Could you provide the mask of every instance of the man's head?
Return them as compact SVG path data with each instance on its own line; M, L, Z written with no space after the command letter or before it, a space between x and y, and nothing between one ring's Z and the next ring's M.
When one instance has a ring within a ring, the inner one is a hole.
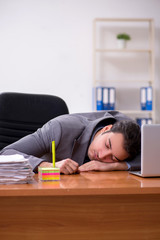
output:
M140 152L141 142L141 134L139 125L137 124L133 121L119 121L121 122L116 122L114 125L110 125L106 126L96 133L96 134L93 140L88 149L88 155L91 161L92 160L97 160L105 162L116 162L125 160L129 158L133 158Z

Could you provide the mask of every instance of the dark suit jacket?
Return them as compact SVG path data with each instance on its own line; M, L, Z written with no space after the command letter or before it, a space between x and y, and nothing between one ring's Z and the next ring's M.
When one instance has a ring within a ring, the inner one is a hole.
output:
M8 146L4 148L0 153L4 155L17 153L27 157L34 171L40 163L45 160L50 162L52 161L51 154L51 143L54 139L56 146L56 161L62 160L68 158L70 158L78 163L82 165L86 156L87 149L89 145L91 137L95 128L100 122L104 121L112 123L123 120L129 120L129 118L123 114L116 111L104 111L100 112L95 112L79 114L72 114L62 115L51 120L45 124L42 128L38 129L35 133L31 134ZM140 158L135 159L137 160L130 161L131 169L136 169L140 168Z

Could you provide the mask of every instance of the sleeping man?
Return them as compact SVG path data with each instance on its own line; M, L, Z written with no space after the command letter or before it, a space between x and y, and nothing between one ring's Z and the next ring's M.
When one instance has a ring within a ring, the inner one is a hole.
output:
M34 133L26 136L14 143L9 145L1 150L0 154L3 155L20 154L29 160L30 163L34 172L38 172L38 166L45 167L52 167L52 141L55 141L56 149L56 164L55 166L60 168L60 172L64 174L71 174L83 171L103 171L126 170L131 170L140 169L140 158L139 156L141 144L141 134L139 125L122 113L115 111L103 111L101 112L95 112L79 114L72 114L62 115L53 119L48 122Z

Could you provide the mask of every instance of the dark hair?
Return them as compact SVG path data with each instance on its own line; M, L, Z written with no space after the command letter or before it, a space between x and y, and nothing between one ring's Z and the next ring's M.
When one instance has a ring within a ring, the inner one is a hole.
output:
M110 131L110 132L119 133L123 134L124 140L124 149L126 150L129 155L129 159L132 158L133 158L140 153L141 149L141 131L140 127L135 121L129 120L125 120L114 123Z

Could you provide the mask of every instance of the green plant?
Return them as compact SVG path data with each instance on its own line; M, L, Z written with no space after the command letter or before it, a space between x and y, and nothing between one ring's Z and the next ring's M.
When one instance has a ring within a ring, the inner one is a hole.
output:
M131 39L130 35L129 35L125 33L121 33L117 35L117 39L119 39L130 40Z

